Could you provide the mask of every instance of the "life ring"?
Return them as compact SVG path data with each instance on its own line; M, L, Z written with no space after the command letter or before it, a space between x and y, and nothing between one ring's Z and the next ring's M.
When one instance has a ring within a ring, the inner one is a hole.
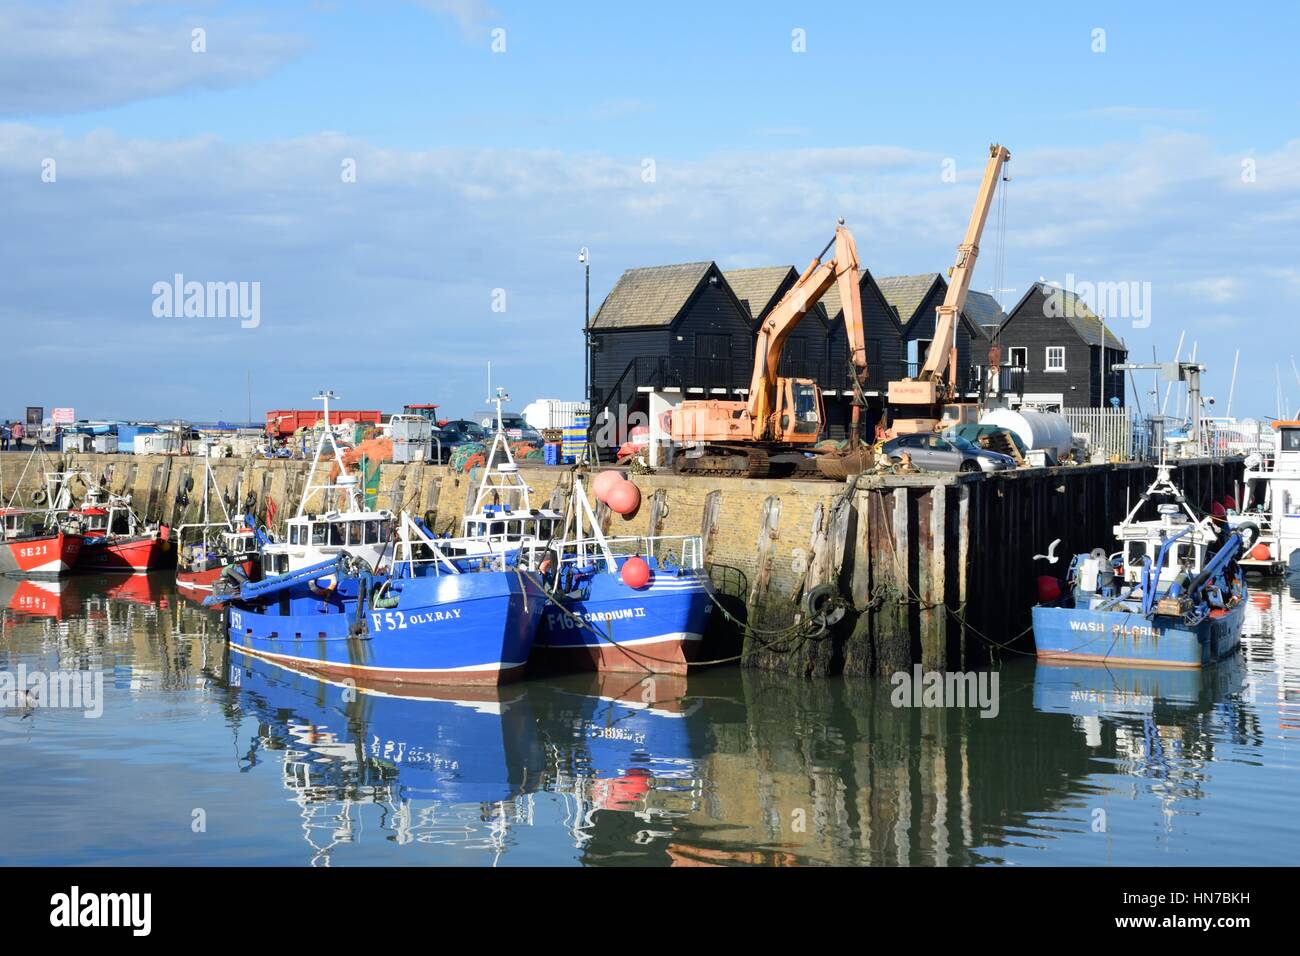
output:
M31 500L34 505L41 505L45 504L48 496L44 489L38 489L32 493Z

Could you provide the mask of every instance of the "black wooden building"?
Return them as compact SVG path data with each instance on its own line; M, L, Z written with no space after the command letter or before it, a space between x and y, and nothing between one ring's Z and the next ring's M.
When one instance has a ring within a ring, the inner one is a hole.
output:
M1127 348L1121 339L1073 293L1042 282L1035 283L1007 314L992 339L1000 347L1003 365L1024 369L1021 402L1053 408L1111 408L1115 397L1124 406L1126 382L1124 373L1112 371L1113 365L1127 361Z
M714 261L629 269L623 273L590 322L589 336L593 417L607 409L617 417L621 406L627 414L647 411L647 390L679 390L687 397L738 397L748 388L754 344L752 322L747 308L741 304Z

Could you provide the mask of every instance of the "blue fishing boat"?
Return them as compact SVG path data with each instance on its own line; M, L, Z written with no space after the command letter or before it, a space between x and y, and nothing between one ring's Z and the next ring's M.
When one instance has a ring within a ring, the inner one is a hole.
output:
M1247 525L1222 534L1210 516L1198 517L1171 479L1171 466L1160 464L1156 480L1115 530L1122 550L1110 556L1102 549L1074 557L1063 585L1046 578L1046 600L1033 609L1033 630L1039 659L1098 661L1124 665L1202 667L1234 654L1238 648L1248 595L1246 580L1236 561L1253 529ZM1159 517L1139 521L1138 514L1154 508Z
M363 680L388 686L416 684L499 684L522 676L546 600L537 575L509 563L505 554L467 555L455 539L435 539L407 514L365 511L355 477L349 475L329 429L328 400L334 396L325 393L325 426L298 514L289 522L286 539L263 547L264 567L278 572L256 582L223 579L205 603L226 605L229 641L241 653L326 678ZM339 473L337 483L316 485L315 473L327 445L332 447ZM307 509L310 500L342 493L344 505L318 514Z
M545 580L548 602L534 646L530 668L542 672L588 670L636 673L684 674L695 658L715 605L699 536L609 536L603 533L580 476L574 473L565 511L531 506L530 489L513 460L502 422L501 406L509 397L499 388L495 399L497 428L476 497L464 519L462 538L435 542L443 553L453 556L495 556L538 572ZM412 535L428 530L413 526Z
M712 587L703 565L701 538L697 536L606 536L587 498L581 477L574 475L564 533L552 542L524 544L519 561L543 574L550 598L534 646L534 667L543 670L589 670L683 675L695 658L716 604Z
M522 677L545 602L539 581L529 572L484 570L454 565L432 567L417 576L374 576L346 557L261 581L243 584L238 595L227 602L229 642L237 651L294 669L332 679L362 679L382 685L427 684L498 684Z

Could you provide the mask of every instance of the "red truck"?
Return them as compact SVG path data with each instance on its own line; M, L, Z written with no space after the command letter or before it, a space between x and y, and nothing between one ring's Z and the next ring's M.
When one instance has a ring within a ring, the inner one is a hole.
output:
M323 419L323 409L274 410L266 412L266 433L273 439L281 439L290 437L300 428L314 426ZM331 408L330 413L331 422L335 424L347 419L360 423L377 426L381 423L382 413L377 410L356 411L342 410Z

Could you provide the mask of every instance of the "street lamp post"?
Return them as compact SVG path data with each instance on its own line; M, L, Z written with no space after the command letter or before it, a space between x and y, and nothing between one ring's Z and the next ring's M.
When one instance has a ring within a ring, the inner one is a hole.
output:
M584 399L588 404L590 410L591 394L591 362L590 355L591 351L590 330L590 271L589 252L587 247L581 247L579 254L579 263L584 266L585 278L584 327Z

